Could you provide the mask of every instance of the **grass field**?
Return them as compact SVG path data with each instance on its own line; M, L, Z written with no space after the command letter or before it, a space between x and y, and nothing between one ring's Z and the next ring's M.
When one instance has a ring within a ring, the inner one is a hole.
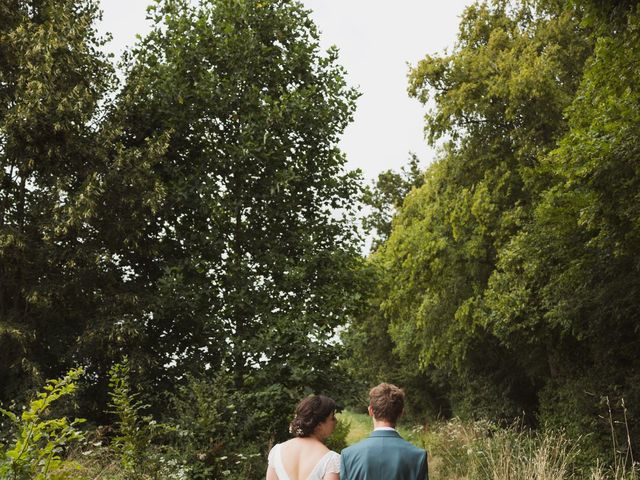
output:
M349 446L369 436L373 428L372 419L366 414L362 414L349 411L345 411L337 415L340 421L348 423L350 426L349 434L347 436L347 442ZM403 427L401 424L398 429L398 431L403 438L421 447L423 446L419 435L417 435L412 429Z
M370 417L364 414L360 414L349 411L344 411L337 415L339 421L349 424L350 428L347 437L347 444L351 445L367 437L372 429L372 423Z

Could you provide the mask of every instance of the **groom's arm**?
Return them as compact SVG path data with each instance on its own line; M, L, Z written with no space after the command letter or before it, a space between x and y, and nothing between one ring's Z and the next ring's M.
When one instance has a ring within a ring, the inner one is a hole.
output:
M428 480L428 466L427 453L428 452L424 451L422 457L422 458L418 480Z
M346 465L347 459L347 455L345 455L345 450L343 449L341 453L340 470L340 480L348 480L347 468Z

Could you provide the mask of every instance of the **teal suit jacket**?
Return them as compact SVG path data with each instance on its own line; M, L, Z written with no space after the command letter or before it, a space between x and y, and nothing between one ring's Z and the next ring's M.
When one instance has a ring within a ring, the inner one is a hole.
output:
M427 452L416 447L403 439L396 431L386 430L379 430L371 433L370 437L342 450L340 480L428 480Z

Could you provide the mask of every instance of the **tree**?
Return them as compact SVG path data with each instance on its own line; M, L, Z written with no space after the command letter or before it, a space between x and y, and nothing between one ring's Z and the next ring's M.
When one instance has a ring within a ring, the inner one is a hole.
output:
M149 9L155 28L125 58L123 86L116 92L114 69L102 53L93 26L98 11L92 1L35 2L2 2L2 57L0 154L3 164L0 209L0 327L2 397L6 400L25 390L26 370L53 376L71 363L86 366L88 380L80 395L84 415L95 420L104 415L107 398L107 371L127 353L134 379L143 391L172 391L191 376L230 378L248 413L236 433L274 432L283 435L288 412L305 390L331 390L330 368L340 353L335 332L359 306L358 237L351 219L360 190L358 173L345 171L345 159L337 147L338 136L352 117L356 92L346 86L335 49L320 53L317 31L300 3L293 1L249 1L211 0L194 7L189 1L158 1ZM168 409L164 397L154 397L156 411Z
M497 335L517 349L536 349L545 353L548 360L542 369L527 366L546 382L542 397L542 413L545 420L580 434L588 430L594 433L590 438L603 449L610 441L609 423L598 422L598 415L607 410L598 400L608 396L612 405L624 398L629 409L625 414L633 432L637 427L639 393L637 383L639 366L636 353L639 339L637 330L640 287L637 274L640 239L639 218L635 207L640 189L640 172L637 161L640 144L638 72L636 66L640 44L638 29L640 16L635 5L600 5L595 2L587 19L598 36L594 53L588 62L578 91L567 113L570 129L561 140L558 147L543 160L542 167L553 179L536 204L532 218L500 253L498 267L491 278L488 302L492 312L491 325Z
M423 186L409 194L393 224L391 235L379 252L385 275L381 306L397 349L404 358L412 358L426 371L434 366L451 374L450 397L455 414L507 418L536 411L538 383L524 366L526 356L538 354L514 350L491 330L484 298L500 252L531 214L531 206L549 179L538 172L540 158L553 149L568 127L563 114L578 86L584 63L591 50L591 41L581 26L582 10L556 2L515 2L497 1L470 6L463 16L455 50L447 56L425 58L411 71L409 93L425 104L433 98L435 107L426 115L426 129L431 144L446 138L440 159L427 169Z
M446 379L437 371L430 369L427 373L410 367L416 360L410 356L401 357L388 331L389 323L380 307L385 297L384 284L385 272L377 250L386 242L392 230L392 223L410 192L424 184L424 175L416 155L412 153L409 163L401 168L400 172L389 170L380 173L376 181L364 190L363 202L370 210L363 219L363 226L372 238L371 254L366 259L366 277L368 281L366 288L366 306L352 318L347 328L341 335L348 353L345 357L344 365L352 378L357 379L352 384L351 395L354 406L366 406L366 393L371 385L384 381L402 385L409 393L408 416L428 412L434 415L443 416L450 415L450 406L446 396Z
M94 1L47 1L3 0L0 4L0 383L0 400L6 400L20 394L33 378L53 377L66 370L65 362L73 363L69 355L88 321L100 307L101 301L92 295L94 287L107 282L111 272L96 265L102 255L90 222L94 206L95 192L100 189L100 176L104 166L96 124L102 111L100 105L114 81L114 72L108 60L99 50L103 42L96 34L92 24L98 12Z
M230 371L237 391L262 393L255 411L285 413L306 387L315 390L332 388L327 369L336 357L335 333L358 305L355 270L359 262L356 232L349 222L359 187L357 174L344 171L345 159L336 146L340 132L351 119L356 93L346 86L335 49L320 55L317 32L302 5L296 1L212 0L195 7L184 1L157 2L150 11L157 26L133 51L127 70L127 80L109 120L123 129L119 140L126 149L141 148L151 139L167 136L167 150L153 167L153 176L166 194L155 214L146 216L139 226L142 233L136 246L117 251L121 263L130 267L135 281L143 283L153 295L130 324L141 334L143 358L137 359L151 385L170 385L189 372L199 375Z
M372 240L371 250L375 251L390 235L393 218L400 209L405 198L413 188L419 188L423 183L423 172L419 165L419 159L415 154L411 154L409 163L401 168L400 172L389 170L380 173L374 184L366 189L363 196L363 203L371 209L363 220L363 227L371 234L375 234Z

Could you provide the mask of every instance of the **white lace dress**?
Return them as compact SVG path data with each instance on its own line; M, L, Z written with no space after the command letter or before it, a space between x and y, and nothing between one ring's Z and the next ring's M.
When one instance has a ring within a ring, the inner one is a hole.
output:
M317 463L307 480L322 480L327 473L340 473L340 455L333 451L328 451ZM290 480L283 466L281 454L282 444L276 444L271 450L268 457L268 462L275 470L279 480Z

